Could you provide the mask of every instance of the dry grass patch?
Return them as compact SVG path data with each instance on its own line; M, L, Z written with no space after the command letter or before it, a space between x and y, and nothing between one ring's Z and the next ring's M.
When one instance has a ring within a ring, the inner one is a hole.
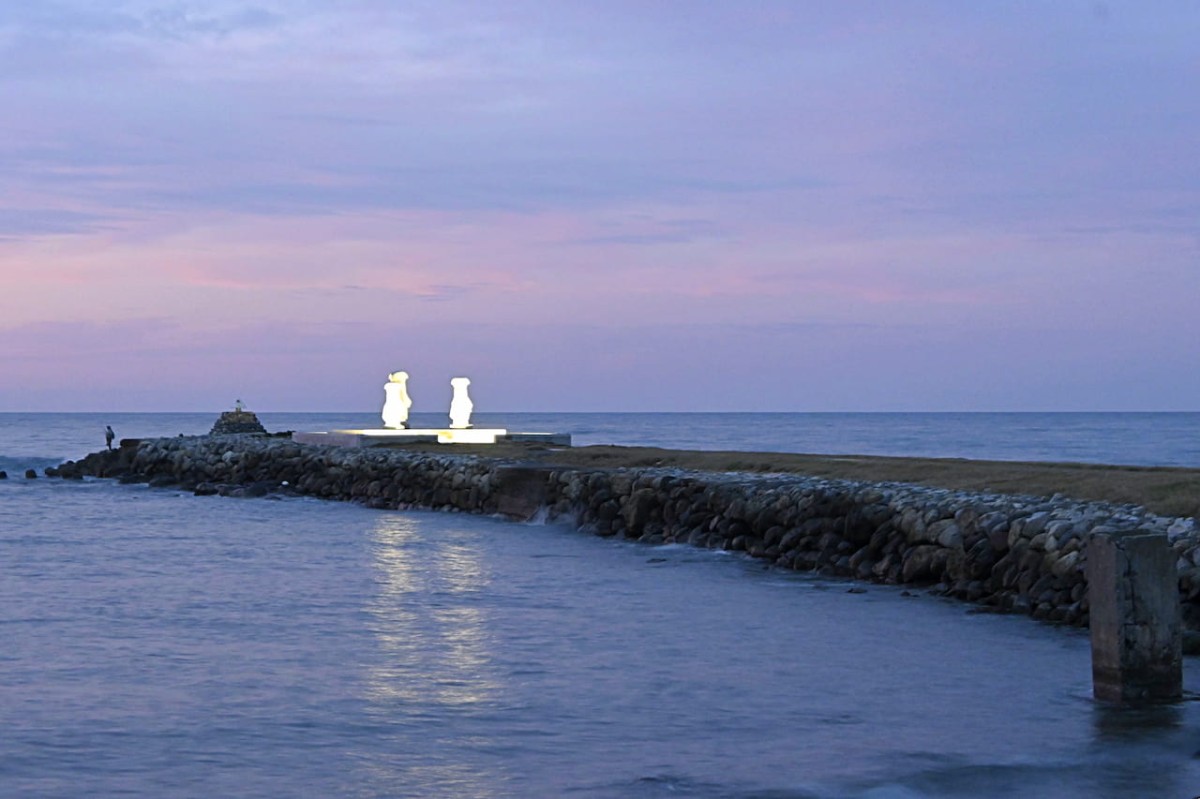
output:
M1166 516L1200 516L1200 469L1095 465L1087 464L1012 462L956 459L674 450L644 447L596 446L556 448L540 444L454 445L405 445L403 449L444 454L467 454L581 468L662 467L717 472L781 472L851 480L907 482L950 489L1047 496L1058 493L1079 499L1138 504Z

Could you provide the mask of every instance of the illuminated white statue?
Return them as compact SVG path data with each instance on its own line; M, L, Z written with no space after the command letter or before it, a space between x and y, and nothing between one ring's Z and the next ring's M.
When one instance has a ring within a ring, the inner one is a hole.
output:
M470 419L473 409L473 403L468 395L469 378L464 377L451 378L453 393L449 413L452 429L465 429L470 427Z
M399 429L405 428L412 402L407 392L406 383L409 376L405 371L392 372L388 377L389 381L384 387L386 399L382 411L382 419L386 428Z

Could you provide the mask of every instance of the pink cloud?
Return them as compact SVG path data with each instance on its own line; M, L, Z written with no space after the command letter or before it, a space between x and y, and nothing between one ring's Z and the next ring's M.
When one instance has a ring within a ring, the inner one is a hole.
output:
M799 404L986 402L1007 390L993 373L1025 369L1064 403L1086 401L1097 388L1067 371L1107 372L1114 394L1135 398L1119 374L1136 368L1158 395L1194 403L1183 342L1200 338L1196 169L1190 148L1200 128L1192 99L1194 11L1125 9L1104 20L1070 5L1003 9L966 4L934 13L840 4L701 4L682 16L671 4L514 4L486 11L449 2L401 10L374 2L253 14L185 14L64 1L46 7L17 4L0 22L10 47L0 97L7 111L0 168L0 392L11 407L77 374L94 402L212 403L241 386L287 405L289 374L321 383L320 402L360 404L398 356L435 376L455 363L478 373L509 402L626 407L747 402L771 394L765 374L795 373L782 397ZM903 396L870 397L881 376Z

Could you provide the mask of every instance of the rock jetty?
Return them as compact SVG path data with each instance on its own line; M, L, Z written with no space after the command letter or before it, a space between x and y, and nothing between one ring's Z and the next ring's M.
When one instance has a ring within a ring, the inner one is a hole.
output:
M303 445L285 439L237 435L123 441L119 450L98 452L48 471L63 478L110 477L208 494L251 496L282 492L357 502L381 509L423 508L566 520L591 533L655 544L675 543L740 552L778 567L880 583L921 586L995 610L1027 614L1043 620L1082 626L1088 623L1089 607L1085 569L1089 539L1096 533L1155 533L1167 536L1175 553L1186 628L1200 631L1200 534L1194 519L1163 517L1132 505L946 490L899 483L873 483L783 475L696 472L657 468L567 468L473 456Z

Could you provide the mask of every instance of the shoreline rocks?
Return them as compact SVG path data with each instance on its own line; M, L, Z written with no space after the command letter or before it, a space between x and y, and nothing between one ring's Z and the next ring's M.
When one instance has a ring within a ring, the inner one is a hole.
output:
M1022 613L1047 621L1086 626L1089 608L1085 572L1088 539L1096 532L1165 534L1176 554L1185 627L1200 631L1200 534L1194 520L1159 516L1133 505L947 490L900 483L875 483L786 475L694 472L650 467L622 469L567 468L464 455L313 446L253 434L123 441L119 450L94 452L77 463L68 461L54 470L60 478L105 477L184 489L200 495L251 496L285 493L356 502L383 509L423 508L503 515L515 519L565 519L593 534L657 544L676 543L741 552L779 567L879 583L920 586L998 611Z

